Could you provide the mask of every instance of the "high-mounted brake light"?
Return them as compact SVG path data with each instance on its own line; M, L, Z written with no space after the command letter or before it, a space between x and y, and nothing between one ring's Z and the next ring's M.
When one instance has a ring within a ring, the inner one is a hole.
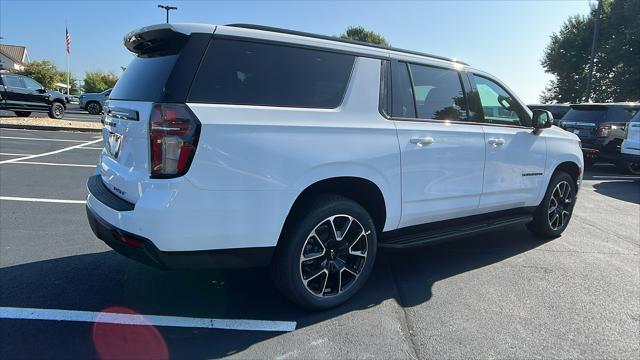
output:
M152 109L150 121L151 176L155 178L169 178L184 175L188 170L196 150L200 127L200 123L193 113L183 104L156 104Z

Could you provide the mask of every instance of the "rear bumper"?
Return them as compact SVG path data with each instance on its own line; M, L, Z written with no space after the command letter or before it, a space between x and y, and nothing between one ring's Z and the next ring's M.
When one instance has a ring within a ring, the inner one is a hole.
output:
M165 269L196 269L260 267L269 265L276 246L232 248L211 250L181 251L163 251L158 248L152 238L147 238L126 230L101 216L100 214L111 217L115 214L117 219L128 218L130 223L136 216L135 205L121 199L109 191L103 183L99 175L90 176L87 186L89 193L86 209L88 221L94 234L114 250L129 258L154 267ZM176 225L159 218L156 224L160 231L165 232L169 229L174 230ZM213 238L214 234L203 234L204 237ZM140 215L139 220L144 221L145 217ZM181 242L181 238L177 237L175 242Z

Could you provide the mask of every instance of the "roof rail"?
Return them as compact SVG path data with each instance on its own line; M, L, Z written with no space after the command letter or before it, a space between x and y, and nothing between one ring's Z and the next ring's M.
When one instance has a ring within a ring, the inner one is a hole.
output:
M287 34L308 37L345 43L359 45L374 48L393 51L408 54L422 56L445 61L458 63L464 65L468 65L467 63L451 58L425 53L409 50L385 46L359 41L344 39L336 37L292 30L266 26L251 24L235 23L237 24L228 24L224 26L266 31Z

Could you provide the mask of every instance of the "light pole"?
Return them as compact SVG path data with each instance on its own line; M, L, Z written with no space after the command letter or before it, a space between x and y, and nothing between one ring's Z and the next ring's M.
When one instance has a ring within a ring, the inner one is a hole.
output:
M590 101L592 88L592 81L594 69L594 63L596 52L596 48L598 39L600 23L600 18L602 10L602 0L599 0L594 21L594 31L593 33L591 50L589 66L586 89L585 101L588 102Z
M166 23L169 23L169 11L172 10L177 10L177 7L172 6L158 5L157 4L158 8L163 8L166 12Z

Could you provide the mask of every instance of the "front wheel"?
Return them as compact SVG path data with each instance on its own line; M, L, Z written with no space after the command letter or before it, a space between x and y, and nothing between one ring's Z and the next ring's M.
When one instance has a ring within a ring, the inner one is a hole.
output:
M86 110L87 110L89 114L95 115L99 115L102 111L102 107L99 102L91 101L93 102L89 102L86 106Z
M50 118L58 119L62 119L64 115L64 107L61 103L57 102L53 102L51 105L50 109L48 114Z
M272 277L277 286L291 301L304 308L318 310L334 307L348 300L361 288L371 273L376 254L377 238L373 220L364 208L352 200L339 196L326 196L298 209L294 216L294 222L286 229L276 252L272 267Z
M531 223L527 224L527 228L536 235L545 238L554 238L560 236L567 226L570 220L575 205L576 197L576 184L573 178L567 172L559 171L553 175L544 198L535 211L534 215L534 219Z

